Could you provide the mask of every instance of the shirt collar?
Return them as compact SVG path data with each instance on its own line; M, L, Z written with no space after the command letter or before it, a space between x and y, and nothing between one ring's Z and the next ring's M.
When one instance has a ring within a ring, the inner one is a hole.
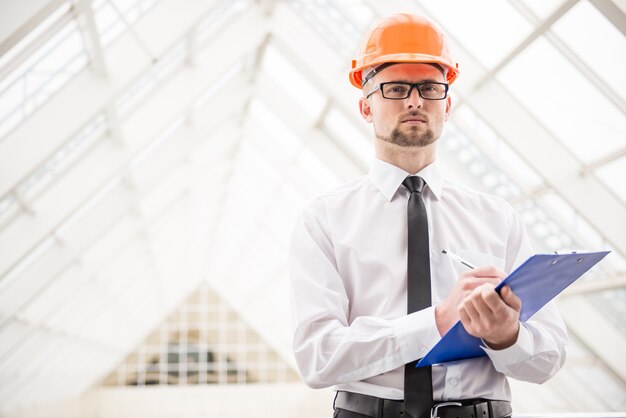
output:
M368 176L370 180L389 201L391 201L396 192L400 187L405 178L411 174L398 167L377 158L375 158L370 169ZM441 197L443 179L436 159L434 162L427 166L418 173L414 174L421 177L425 180L427 187L433 194L438 201Z

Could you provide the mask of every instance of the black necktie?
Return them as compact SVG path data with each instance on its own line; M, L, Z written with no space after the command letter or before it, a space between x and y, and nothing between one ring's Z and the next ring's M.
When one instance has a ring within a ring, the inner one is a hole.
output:
M421 193L425 183L421 177L409 176L402 183L410 192L408 207L408 259L407 278L408 314L431 306L430 262L429 249L428 221L424 202ZM415 367L417 361L405 364L404 393L406 408L412 418L420 418L424 416L428 416L433 403L431 367Z

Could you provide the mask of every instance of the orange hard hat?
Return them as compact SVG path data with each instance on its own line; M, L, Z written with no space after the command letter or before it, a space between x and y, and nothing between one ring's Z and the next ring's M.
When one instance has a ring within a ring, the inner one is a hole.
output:
M352 84L361 90L363 83L363 70L369 68L391 63L430 63L439 65L447 68L447 81L450 85L459 74L458 64L453 61L449 51L446 36L440 28L433 22L425 17L411 14L394 14L376 23L367 34L359 50L357 59L352 61L352 69L348 75Z

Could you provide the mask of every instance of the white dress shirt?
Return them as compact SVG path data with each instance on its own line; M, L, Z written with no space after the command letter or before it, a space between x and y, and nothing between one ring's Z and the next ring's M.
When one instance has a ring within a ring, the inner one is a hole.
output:
M298 366L306 383L313 388L327 387L391 399L403 399L404 365L424 356L440 339L434 316L434 306L407 315L407 207L409 192L401 183L410 173L376 158L369 174L317 198L305 209L295 225L291 243L290 276L295 325L294 350ZM443 178L436 162L416 174L424 178L427 185L422 193L428 215L432 297L433 305L439 304L450 292L458 278L468 268L440 252L446 248L475 265L494 265L509 273L533 254L521 217L503 200L453 183ZM432 369L434 400L481 398L511 400L511 395L506 376L530 382L544 382L560 369L565 359L566 329L555 307L549 304L521 326L517 342L507 349L493 350L482 347L488 356L436 365Z

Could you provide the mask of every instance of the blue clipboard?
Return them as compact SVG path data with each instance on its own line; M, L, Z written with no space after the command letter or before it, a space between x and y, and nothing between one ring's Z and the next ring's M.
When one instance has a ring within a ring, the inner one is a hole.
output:
M541 308L606 256L610 251L563 254L538 254L530 257L496 287L498 293L504 284L510 286L511 290L522 300L522 308L520 314L520 321L525 322ZM429 366L434 364L483 356L487 354L479 347L483 344L480 339L469 335L459 320L426 355L417 363L416 367Z

